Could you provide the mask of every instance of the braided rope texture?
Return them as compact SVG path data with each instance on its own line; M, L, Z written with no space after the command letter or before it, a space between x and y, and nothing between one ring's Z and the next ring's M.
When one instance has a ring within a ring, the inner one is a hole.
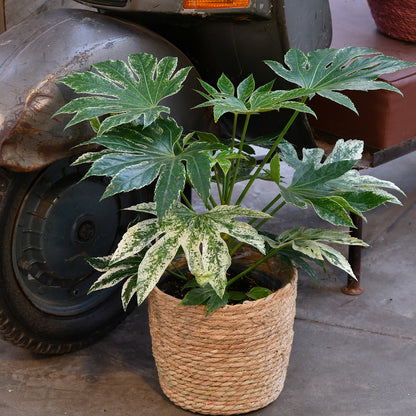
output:
M379 31L393 38L411 42L416 42L416 0L367 0L374 20Z
M187 306L179 305L179 300L155 288L149 296L149 318L153 352L158 370L160 386L167 397L178 406L196 413L216 415L226 415L246 413L263 407L274 401L283 389L293 338L293 327L296 303L297 271L282 264L276 259L272 259L262 265L264 269L282 281L283 287L268 297L221 308L206 318L206 306ZM242 262L252 259L252 252Z

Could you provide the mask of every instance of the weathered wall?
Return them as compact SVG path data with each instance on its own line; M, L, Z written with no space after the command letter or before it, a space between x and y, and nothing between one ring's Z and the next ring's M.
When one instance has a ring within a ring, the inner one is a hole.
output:
M81 8L88 9L88 7L82 5L72 0L5 0L6 28L10 28L24 19L32 15L35 15L43 11L56 8ZM0 1L1 6L1 0Z

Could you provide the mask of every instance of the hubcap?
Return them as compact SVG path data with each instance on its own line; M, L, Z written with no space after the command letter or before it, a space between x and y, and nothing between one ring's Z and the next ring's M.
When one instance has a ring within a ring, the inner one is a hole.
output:
M53 164L40 175L30 189L22 205L17 218L12 252L15 274L22 289L31 302L37 307L47 313L64 316L82 313L102 302L111 294L112 290L101 291L88 295L88 290L99 274L92 269L85 260L86 257L94 257L108 255L115 247L130 220L125 212L120 211L123 207L135 202L131 196L100 199L108 183L99 178L89 178L80 182L85 173L85 169L78 167L69 167L67 161Z

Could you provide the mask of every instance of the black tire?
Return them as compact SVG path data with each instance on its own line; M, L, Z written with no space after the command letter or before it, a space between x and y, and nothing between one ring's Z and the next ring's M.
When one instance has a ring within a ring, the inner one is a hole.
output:
M19 346L40 354L61 354L84 347L96 341L117 325L126 315L122 310L119 287L87 294L88 288L99 275L85 262L84 257L102 256L112 252L131 219L127 211L120 211L121 208L146 200L147 194L125 194L99 201L106 184L102 178L92 178L79 182L85 173L85 167L71 167L69 161L65 160L53 164L39 173L14 173L0 169L0 334L5 339Z

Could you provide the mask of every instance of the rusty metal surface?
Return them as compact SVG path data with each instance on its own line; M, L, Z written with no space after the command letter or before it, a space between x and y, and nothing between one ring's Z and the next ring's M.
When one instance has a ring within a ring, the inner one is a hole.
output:
M170 55L178 56L180 68L191 64L181 52L158 36L147 30L136 25L88 11L60 9L44 13L15 26L0 36L0 166L16 171L28 171L42 168L56 160L64 158L74 153L73 146L88 138L92 133L87 125L79 125L63 131L69 117L61 116L51 119L52 115L73 95L69 88L56 84L58 80L67 74L88 69L91 64L108 59L125 59L128 54L145 51L159 57ZM189 85L175 100L174 116L188 128L196 128L196 123L202 115L195 111L190 118L188 109L199 100L192 90L196 85L196 72L188 80Z
M348 259L354 273L356 277L356 279L349 275L347 285L342 288L342 292L347 295L356 296L362 294L364 291L360 285L361 275L361 262L362 246L349 246L349 252ZM362 240L363 236L363 219L359 216L355 214L351 213L351 218L356 228L351 228L351 236Z
M0 34L4 32L6 30L6 26L5 9L5 4L4 0L0 0Z

